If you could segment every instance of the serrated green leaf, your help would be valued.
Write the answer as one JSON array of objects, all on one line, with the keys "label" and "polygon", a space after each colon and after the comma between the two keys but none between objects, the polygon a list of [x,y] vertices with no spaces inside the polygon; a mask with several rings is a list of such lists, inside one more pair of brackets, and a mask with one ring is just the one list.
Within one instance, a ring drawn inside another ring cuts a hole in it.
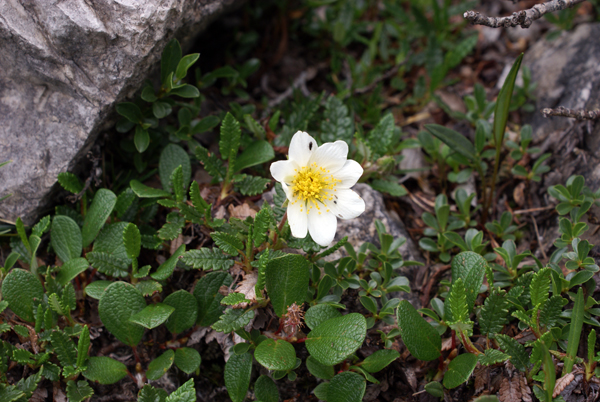
[{"label": "serrated green leaf", "polygon": [[377,159],[382,156],[385,155],[393,141],[395,124],[393,114],[389,113],[382,118],[374,129],[367,136],[369,146],[373,154],[373,159]]},{"label": "serrated green leaf", "polygon": [[182,166],[183,184],[186,189],[191,179],[191,166],[188,154],[183,148],[178,145],[171,143],[165,147],[161,153],[159,163],[159,176],[164,190],[171,192],[173,191],[171,181],[171,176],[176,167]]},{"label": "serrated green leaf", "polygon": [[184,263],[191,266],[196,269],[211,270],[227,270],[235,263],[231,257],[224,254],[219,250],[215,248],[210,249],[208,248],[201,248],[196,250],[190,250],[184,253],[181,259]]},{"label": "serrated green leaf", "polygon": [[236,305],[242,303],[249,303],[252,301],[247,299],[246,299],[244,294],[240,293],[236,293],[234,292],[226,296],[221,300],[221,304],[229,306]]},{"label": "serrated green leaf", "polygon": [[106,288],[99,301],[98,310],[99,316],[106,329],[122,342],[132,347],[137,345],[140,341],[144,332],[144,328],[136,324],[129,322],[130,317],[146,307],[146,303],[140,291],[131,284],[123,282],[114,282]]},{"label": "serrated green leaf", "polygon": [[287,371],[293,369],[296,363],[296,354],[293,346],[289,343],[283,340],[266,339],[258,345],[253,356],[261,365],[269,370],[278,370]]},{"label": "serrated green leaf", "polygon": [[256,176],[246,176],[241,182],[237,182],[236,185],[239,189],[239,192],[243,195],[250,196],[264,193],[265,188],[272,180]]},{"label": "serrated green leaf", "polygon": [[366,382],[363,376],[354,372],[346,371],[333,377],[329,383],[329,386],[327,390],[327,402],[358,402],[362,401],[366,390]]},{"label": "serrated green leaf", "polygon": [[264,140],[259,140],[251,143],[237,158],[235,163],[234,172],[239,172],[246,168],[262,164],[272,160],[275,156],[273,148],[271,144]]},{"label": "serrated green leaf", "polygon": [[91,397],[94,393],[93,389],[89,385],[87,381],[83,380],[75,382],[71,380],[72,381],[68,381],[66,391],[69,402],[80,402],[86,399]]},{"label": "serrated green leaf", "polygon": [[4,387],[0,388],[0,399],[4,402],[10,402],[21,401],[26,400],[26,394],[14,386]]},{"label": "serrated green leaf", "polygon": [[231,234],[224,232],[214,232],[210,234],[214,241],[220,249],[229,254],[235,256],[239,254],[239,250],[243,250],[243,245],[242,241],[235,236]]},{"label": "serrated green leaf", "polygon": [[44,294],[44,290],[39,280],[33,273],[17,268],[11,270],[2,282],[2,296],[9,304],[10,309],[21,319],[28,322],[35,322],[33,310],[34,300],[42,301]]},{"label": "serrated green leaf", "polygon": [[12,360],[23,365],[28,364],[34,364],[36,360],[33,360],[33,354],[27,350],[23,349],[19,349],[17,348],[13,350],[12,356]]},{"label": "serrated green leaf", "polygon": [[228,160],[230,165],[228,169],[228,176],[231,177],[234,172],[234,168],[239,147],[241,135],[241,130],[239,122],[234,117],[231,113],[228,112],[223,120],[221,124],[219,146],[220,153],[223,160]]},{"label": "serrated green leaf", "polygon": [[133,223],[129,223],[125,228],[123,232],[123,241],[127,255],[127,257],[133,260],[138,257],[140,252],[141,246],[141,235],[139,230],[137,226]]},{"label": "serrated green leaf", "polygon": [[278,317],[282,317],[287,312],[287,308],[293,304],[302,305],[306,299],[306,292],[309,282],[309,275],[308,262],[303,255],[289,254],[282,257],[276,258],[269,261],[266,268],[266,286],[267,292],[271,300],[274,310]]},{"label": "serrated green leaf", "polygon": [[[167,392],[163,389],[156,389],[150,385],[146,385],[138,392],[138,398],[137,402],[166,402]],[[170,395],[174,395],[174,393]]]},{"label": "serrated green leaf", "polygon": [[365,317],[357,313],[352,313],[344,316],[330,319],[322,323],[309,333],[305,342],[307,348],[310,354],[321,363],[327,365],[334,365],[339,363],[352,353],[358,349],[366,337],[366,321]]},{"label": "serrated green leaf", "polygon": [[176,71],[178,65],[182,57],[182,53],[181,48],[179,43],[176,39],[172,39],[165,47],[162,53],[161,62],[161,82],[163,86],[166,86],[169,76]]},{"label": "serrated green leaf", "polygon": [[470,353],[465,353],[458,356],[451,361],[444,376],[443,383],[444,387],[451,389],[460,385],[468,380],[476,366],[477,362],[477,356]]},{"label": "serrated green leaf", "polygon": [[511,337],[503,334],[499,334],[495,336],[500,347],[505,353],[509,355],[512,363],[519,371],[525,372],[529,366],[529,356],[524,346],[519,343],[518,341]]},{"label": "serrated green leaf", "polygon": [[83,367],[88,355],[88,351],[90,344],[90,337],[88,325],[84,325],[80,334],[77,349],[77,360],[76,365],[79,369]]},{"label": "serrated green leaf", "polygon": [[[471,251],[466,251],[458,254],[452,261],[452,278],[453,284],[457,279],[461,278],[463,282],[466,294],[467,312],[470,313],[473,309],[477,297],[485,275],[487,263],[485,259],[480,255]],[[445,317],[447,321],[452,317]]]},{"label": "serrated green leaf", "polygon": [[227,309],[224,314],[220,317],[218,321],[211,325],[213,329],[218,332],[226,332],[224,333],[232,332],[244,327],[249,324],[249,323],[255,315],[254,310],[232,309]]},{"label": "serrated green leaf", "polygon": [[161,303],[157,303],[155,304],[146,306],[145,308],[130,317],[129,321],[140,325],[148,329],[152,329],[157,327],[165,322],[173,312],[175,309],[174,307]]},{"label": "serrated green leaf", "polygon": [[452,313],[453,321],[463,323],[468,321],[468,315],[469,313],[467,305],[466,294],[464,284],[460,277],[456,282],[452,283],[452,285],[449,298],[448,297],[447,303],[450,307]]},{"label": "serrated green leaf", "polygon": [[[255,247],[259,247],[263,243],[264,243],[267,237],[269,228],[274,221],[270,208],[265,208],[264,205],[259,212],[255,215],[254,220],[253,241]],[[268,205],[267,203],[264,204]]]},{"label": "serrated green leaf", "polygon": [[193,295],[182,289],[172,293],[164,299],[163,303],[167,305],[172,306],[175,310],[169,317],[165,324],[168,330],[173,333],[181,333],[192,327],[196,323],[198,312],[198,307],[197,302]]},{"label": "serrated green leaf", "polygon": [[144,119],[143,114],[140,109],[137,105],[131,102],[124,102],[116,104],[116,109],[117,113],[125,118],[132,123],[138,124],[142,124]]},{"label": "serrated green leaf", "polygon": [[557,323],[560,316],[562,312],[562,308],[569,302],[559,295],[554,295],[548,299],[548,300],[539,311],[539,323],[548,330],[554,327]]},{"label": "serrated green leaf", "polygon": [[48,304],[53,311],[60,315],[66,315],[66,309],[63,308],[62,304],[59,300],[57,295],[55,294],[50,294],[48,298]]},{"label": "serrated green leaf", "polygon": [[325,104],[324,119],[321,123],[321,140],[324,142],[333,142],[337,140],[342,140],[350,145],[354,134],[354,123],[348,112],[348,107],[344,105],[342,101],[336,97],[332,95],[327,100]]},{"label": "serrated green leaf", "polygon": [[57,179],[60,185],[66,190],[74,194],[79,194],[83,189],[83,185],[77,176],[69,172],[63,172],[58,174],[58,178]]},{"label": "serrated green leaf", "polygon": [[57,365],[47,362],[42,365],[40,372],[41,372],[43,377],[51,381],[55,382],[60,380],[61,370]]},{"label": "serrated green leaf", "polygon": [[259,401],[264,402],[278,402],[280,397],[277,386],[273,380],[269,377],[265,375],[261,375],[256,381],[254,385],[254,392],[255,396]]},{"label": "serrated green leaf", "polygon": [[130,260],[126,260],[107,253],[94,251],[86,254],[90,264],[100,272],[113,277],[125,277],[128,275],[129,271]]},{"label": "serrated green leaf", "polygon": [[331,378],[335,375],[335,371],[333,366],[321,364],[319,361],[312,356],[309,356],[306,360],[306,366],[310,373],[316,377],[322,379],[327,380]]},{"label": "serrated green leaf", "polygon": [[181,202],[183,201],[186,189],[187,183],[184,184],[183,179],[183,170],[181,166],[178,166],[171,174],[170,180],[175,197],[176,201]]},{"label": "serrated green leaf", "polygon": [[144,297],[151,296],[156,293],[162,292],[162,286],[159,282],[152,280],[143,280],[145,281],[140,281],[135,284],[135,286],[141,293]]},{"label": "serrated green leaf", "polygon": [[233,402],[243,402],[249,387],[252,370],[252,355],[248,353],[239,355],[233,354],[225,365],[224,376],[225,384],[228,393]]},{"label": "serrated green leaf", "polygon": [[400,197],[404,196],[408,193],[405,187],[395,182],[387,181],[389,180],[376,179],[370,183],[372,188],[378,191],[386,193],[396,197]]},{"label": "serrated green leaf", "polygon": [[437,331],[424,319],[408,301],[402,300],[397,309],[397,319],[402,339],[405,344],[412,355],[418,359],[428,361],[437,359],[441,354],[441,338]]},{"label": "serrated green leaf", "polygon": [[83,247],[88,247],[96,237],[104,225],[107,219],[110,215],[116,203],[116,195],[111,191],[107,189],[99,189],[96,193],[88,212],[85,217],[82,232]]},{"label": "serrated green leaf", "polygon": [[157,380],[163,376],[173,364],[175,356],[175,353],[171,348],[164,353],[155,359],[148,365],[148,369],[146,373],[147,378],[152,381]]},{"label": "serrated green leaf", "polygon": [[509,355],[495,349],[486,349],[484,353],[478,356],[478,361],[483,365],[488,366],[503,362],[509,359],[510,357]]},{"label": "serrated green leaf", "polygon": [[213,154],[209,154],[208,150],[200,145],[198,145],[195,150],[195,155],[197,159],[201,162],[205,169],[213,178],[223,180],[225,175],[225,171],[223,166],[223,162]]},{"label": "serrated green leaf", "polygon": [[494,291],[487,297],[481,310],[479,321],[480,330],[483,335],[489,336],[492,334],[500,333],[506,321],[508,313],[508,302],[506,298],[506,292],[502,290],[503,291]]},{"label": "serrated green leaf", "polygon": [[534,306],[545,303],[549,297],[550,280],[551,272],[551,268],[545,267],[535,273],[531,281],[530,288],[530,296],[532,305]]},{"label": "serrated green leaf", "polygon": [[197,324],[203,326],[209,326],[213,324],[218,320],[225,308],[220,303],[224,296],[219,293],[220,286],[229,286],[232,282],[231,276],[226,272],[211,272],[199,280],[194,289],[193,294],[198,304],[198,313]]},{"label": "serrated green leaf", "polygon": [[185,223],[185,219],[180,214],[176,212],[172,212],[167,215],[167,222],[163,226],[158,232],[158,238],[165,240],[173,240],[179,236]]},{"label": "serrated green leaf", "polygon": [[194,379],[190,379],[180,387],[176,391],[171,394],[167,396],[165,402],[196,402],[196,392],[194,386]]},{"label": "serrated green leaf", "polygon": [[311,330],[314,329],[323,322],[328,320],[332,318],[341,317],[342,315],[339,309],[327,304],[319,304],[309,308],[306,312],[304,319],[306,324]]},{"label": "serrated green leaf", "polygon": [[90,265],[86,259],[81,257],[77,258],[71,259],[63,265],[57,275],[56,279],[58,283],[62,286],[64,286],[76,277],[82,272],[88,269]]},{"label": "serrated green leaf", "polygon": [[175,355],[174,362],[177,367],[188,375],[196,371],[199,367],[201,363],[201,359],[200,355],[196,349],[190,348],[180,348],[175,351]]},{"label": "serrated green leaf", "polygon": [[165,190],[157,189],[147,186],[136,180],[130,180],[130,187],[137,196],[141,198],[154,198],[167,197],[171,196],[171,193]]},{"label": "serrated green leaf", "polygon": [[83,376],[89,380],[97,382],[101,384],[109,385],[117,382],[127,375],[128,371],[126,366],[122,363],[109,357],[103,356],[91,356],[87,362],[87,369],[83,372]]},{"label": "serrated green leaf", "polygon": [[401,355],[395,350],[383,349],[375,352],[366,358],[362,363],[360,367],[370,373],[375,373],[380,371],[386,367]]},{"label": "serrated green leaf", "polygon": [[77,361],[75,345],[68,335],[63,332],[58,330],[53,330],[50,336],[53,347],[57,357],[63,367],[69,366],[73,367],[76,365]]},{"label": "serrated green leaf", "polygon": [[164,263],[160,265],[155,273],[151,274],[151,277],[156,280],[164,280],[171,276],[176,266],[177,262],[184,253],[186,248],[185,245],[181,245]]}]

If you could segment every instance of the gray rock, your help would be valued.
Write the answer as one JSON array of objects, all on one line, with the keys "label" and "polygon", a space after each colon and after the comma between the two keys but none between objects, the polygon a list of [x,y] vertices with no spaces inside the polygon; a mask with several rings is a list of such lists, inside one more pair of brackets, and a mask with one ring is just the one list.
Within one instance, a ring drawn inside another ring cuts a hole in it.
[{"label": "gray rock", "polygon": [[72,169],[93,144],[99,133],[114,124],[114,105],[134,94],[158,63],[163,47],[175,36],[184,46],[214,19],[225,11],[239,4],[244,0],[99,0],[92,2],[81,0],[5,0],[0,2],[0,118],[0,161],[13,160],[11,164],[0,168],[0,196],[10,193],[14,194],[0,205],[0,217],[13,221],[19,216],[31,224],[37,212],[49,202],[48,197],[59,173]]}]

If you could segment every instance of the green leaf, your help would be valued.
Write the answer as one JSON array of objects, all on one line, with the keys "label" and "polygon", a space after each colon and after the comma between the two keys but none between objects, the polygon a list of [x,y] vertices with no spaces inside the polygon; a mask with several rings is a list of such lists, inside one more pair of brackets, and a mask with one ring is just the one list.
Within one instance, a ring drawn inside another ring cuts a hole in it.
[{"label": "green leaf", "polygon": [[8,273],[1,286],[3,299],[7,301],[11,310],[21,319],[28,322],[35,322],[35,317],[33,311],[34,300],[43,301],[44,291],[42,285],[34,273],[17,268]]},{"label": "green leaf", "polygon": [[242,241],[235,236],[231,234],[224,232],[214,232],[210,235],[219,248],[225,252],[231,255],[236,256],[239,254],[239,250],[243,250],[243,245]]},{"label": "green leaf", "polygon": [[370,183],[372,188],[378,191],[386,193],[396,197],[400,197],[404,196],[408,193],[405,187],[395,182],[380,179],[376,179]]},{"label": "green leaf", "polygon": [[200,93],[197,87],[196,87],[192,85],[186,84],[182,86],[177,88],[172,89],[169,93],[171,95],[176,95],[185,98],[196,98],[200,96]]},{"label": "green leaf", "polygon": [[152,329],[157,327],[166,321],[173,312],[175,310],[174,307],[161,303],[157,303],[155,304],[149,305],[137,313],[133,315],[129,318],[129,321],[140,325],[148,329]]},{"label": "green leaf", "polygon": [[545,267],[547,268],[543,268],[534,274],[530,286],[530,294],[531,302],[534,307],[547,301],[549,297],[550,280],[551,272],[551,268]]},{"label": "green leaf", "polygon": [[161,292],[162,290],[162,285],[158,282],[151,280],[145,280],[136,283],[135,286],[141,293],[144,296],[151,296],[155,293]]},{"label": "green leaf", "polygon": [[267,202],[255,216],[254,219],[253,242],[255,247],[258,247],[264,243],[267,237],[270,226],[274,221],[270,208],[266,208]]},{"label": "green leaf", "polygon": [[106,329],[122,342],[132,347],[137,345],[140,341],[144,332],[144,328],[129,321],[130,317],[146,307],[146,303],[140,291],[131,284],[123,282],[114,282],[106,288],[99,301],[98,310],[99,316]]},{"label": "green leaf", "polygon": [[58,330],[54,330],[50,335],[51,340],[54,351],[58,359],[63,367],[72,366],[70,367],[75,367],[77,362],[76,350],[73,342],[68,335],[63,332]]},{"label": "green leaf", "polygon": [[[477,297],[485,275],[487,263],[485,259],[480,255],[471,251],[464,251],[455,256],[452,262],[452,279],[453,283],[461,278],[463,282],[466,295],[467,310],[469,314],[473,309]],[[446,317],[447,320],[452,317]]]},{"label": "green leaf", "polygon": [[221,300],[221,304],[225,305],[230,306],[236,305],[242,303],[249,303],[252,301],[247,299],[243,293],[237,293],[233,292],[235,293],[231,293],[223,298],[223,300]]},{"label": "green leaf", "polygon": [[362,401],[366,390],[366,382],[363,376],[353,372],[345,371],[332,378],[327,389],[327,402],[358,402]]},{"label": "green leaf", "polygon": [[477,161],[476,150],[473,144],[462,134],[443,126],[435,124],[428,124],[424,126],[426,130],[450,147],[455,152],[463,156],[473,162]]},{"label": "green leaf", "polygon": [[450,307],[452,313],[453,321],[456,322],[465,323],[469,318],[469,313],[467,305],[465,289],[463,282],[460,277],[457,281],[452,284],[450,295],[448,299],[447,303]]},{"label": "green leaf", "polygon": [[182,57],[182,53],[181,48],[179,43],[176,39],[172,39],[165,47],[162,53],[161,62],[161,81],[162,85],[166,87],[166,83],[171,73],[174,73],[176,70]]},{"label": "green leaf", "polygon": [[153,103],[152,108],[153,114],[157,119],[161,119],[167,116],[172,113],[172,109],[171,105],[167,102],[158,101]]},{"label": "green leaf", "polygon": [[181,259],[184,263],[191,266],[196,269],[211,270],[226,270],[234,265],[234,261],[231,257],[224,254],[218,249],[214,248],[201,248],[196,250],[190,250],[184,253]]},{"label": "green leaf", "polygon": [[212,327],[215,331],[229,333],[237,330],[248,325],[254,316],[254,310],[232,309],[227,309],[224,314],[220,317],[218,321],[213,324]]},{"label": "green leaf", "polygon": [[575,298],[571,317],[571,321],[568,338],[567,339],[567,355],[562,372],[566,374],[571,372],[576,358],[581,336],[583,325],[585,304],[585,300],[583,294],[583,288],[580,287]]},{"label": "green leaf", "polygon": [[146,373],[146,377],[150,380],[153,381],[157,380],[163,376],[172,365],[175,357],[175,353],[171,348],[164,353],[155,359],[148,365],[148,369]]},{"label": "green leaf", "polygon": [[366,337],[366,321],[365,317],[357,313],[352,313],[344,316],[330,319],[322,323],[316,328],[309,333],[305,342],[308,350],[311,355],[321,363],[325,365],[334,365],[339,363],[352,353],[358,349]]},{"label": "green leaf", "polygon": [[228,393],[233,402],[243,402],[249,387],[252,370],[252,355],[248,353],[239,355],[233,354],[225,365],[224,375],[225,385]]},{"label": "green leaf", "polygon": [[270,260],[267,265],[266,272],[266,286],[267,292],[271,300],[274,310],[278,317],[282,317],[287,312],[287,308],[294,303],[301,305],[306,301],[306,289],[308,288],[309,280],[308,262],[304,256],[293,254],[288,254],[281,257]]},{"label": "green leaf", "polygon": [[496,339],[501,349],[503,349],[505,353],[509,355],[512,363],[516,368],[523,372],[525,372],[529,366],[530,362],[529,360],[529,356],[524,346],[520,344],[517,340],[507,335],[501,334],[497,334]]},{"label": "green leaf", "polygon": [[188,154],[183,148],[175,144],[171,143],[165,147],[161,153],[159,161],[159,176],[164,190],[171,192],[173,192],[171,181],[171,176],[173,172],[177,167],[181,166],[183,175],[183,184],[186,189],[191,179],[191,166]]},{"label": "green leaf", "polygon": [[106,356],[93,356],[88,359],[87,368],[83,373],[84,377],[91,381],[95,381],[106,385],[113,384],[119,381],[127,375],[127,367],[122,363],[116,360]]},{"label": "green leaf", "polygon": [[58,174],[58,181],[61,186],[66,190],[74,194],[78,194],[84,189],[83,185],[77,176],[72,173],[68,172],[63,172]]},{"label": "green leaf", "polygon": [[362,368],[370,373],[375,373],[380,371],[386,367],[401,355],[395,350],[383,349],[375,352],[369,356],[364,360],[360,366]]},{"label": "green leaf", "polygon": [[166,222],[160,230],[159,228],[158,234],[159,238],[165,240],[173,240],[178,237],[182,230],[185,224],[185,220],[178,212],[172,212],[167,215],[167,224]]},{"label": "green leaf", "polygon": [[556,325],[561,314],[563,306],[567,304],[567,300],[558,295],[554,295],[548,299],[548,300],[539,311],[539,323],[544,327],[549,330]]},{"label": "green leaf", "polygon": [[508,314],[508,302],[506,298],[506,292],[502,290],[503,291],[494,291],[485,299],[479,319],[480,330],[482,334],[489,337],[492,334],[500,333],[502,330],[506,322],[506,318]]},{"label": "green leaf", "polygon": [[18,389],[14,386],[10,386],[6,387],[0,387],[0,399],[4,402],[13,402],[17,401],[20,402],[26,400],[26,396],[25,393]]},{"label": "green leaf", "polygon": [[258,345],[253,356],[261,365],[269,370],[277,370],[286,371],[291,370],[295,367],[296,361],[296,355],[294,347],[289,343],[283,340],[266,339]]},{"label": "green leaf", "polygon": [[329,365],[324,365],[322,364],[312,356],[309,356],[306,360],[306,366],[310,373],[316,377],[322,379],[327,380],[331,378],[335,375],[335,371],[333,366]]},{"label": "green leaf", "polygon": [[[149,385],[145,385],[138,394],[138,398],[137,402],[166,402],[167,396],[167,392],[163,389],[157,389]],[[187,385],[186,382],[180,389]],[[170,395],[176,395],[177,391],[175,392]],[[195,400],[194,398],[189,402],[194,402]],[[187,382],[194,381],[192,379]]]},{"label": "green leaf", "polygon": [[444,376],[443,383],[444,387],[451,389],[456,387],[467,381],[475,368],[478,360],[476,355],[469,353],[464,353],[453,359],[448,366],[448,369]]},{"label": "green leaf", "polygon": [[169,395],[167,397],[165,402],[196,402],[196,392],[194,386],[194,379],[190,379],[180,387],[176,391]]},{"label": "green leaf", "polygon": [[225,173],[222,161],[213,154],[209,154],[208,150],[200,145],[198,145],[195,150],[195,154],[196,158],[200,161],[210,176],[216,179],[224,179]]},{"label": "green leaf", "polygon": [[523,52],[515,61],[498,95],[496,103],[493,126],[494,138],[496,146],[500,147],[503,141],[511,101],[514,87],[520,65],[523,57]]},{"label": "green leaf", "polygon": [[369,134],[367,138],[368,140],[368,145],[373,153],[373,159],[377,159],[387,153],[388,149],[392,143],[394,136],[395,122],[392,114],[388,113],[381,119],[377,125]]},{"label": "green leaf", "polygon": [[136,180],[130,180],[130,186],[133,191],[138,197],[143,198],[154,198],[167,197],[171,196],[171,193],[167,191],[150,187],[143,184]]},{"label": "green leaf", "polygon": [[104,225],[107,219],[110,215],[116,203],[116,195],[111,191],[107,189],[99,189],[96,193],[87,214],[86,214],[82,230],[83,247],[88,247],[96,237]]},{"label": "green leaf", "polygon": [[484,353],[478,356],[478,361],[483,365],[488,366],[507,361],[510,357],[509,355],[495,349],[486,349]]},{"label": "green leaf", "polygon": [[86,254],[90,264],[100,272],[113,277],[126,277],[129,272],[128,268],[130,264],[130,260],[126,260],[104,252],[98,252],[94,251]]},{"label": "green leaf", "polygon": [[171,256],[171,257],[158,267],[157,271],[150,276],[156,280],[164,280],[171,276],[180,257],[184,254],[186,246],[183,243]]},{"label": "green leaf", "polygon": [[255,396],[259,401],[264,402],[279,402],[280,397],[277,386],[271,378],[265,375],[261,375],[256,381],[254,385],[254,392]]},{"label": "green leaf", "polygon": [[241,182],[237,182],[236,185],[239,189],[239,192],[243,195],[250,196],[264,193],[265,188],[272,180],[256,176],[245,176]]},{"label": "green leaf", "polygon": [[137,226],[133,223],[129,223],[125,228],[123,232],[123,241],[127,255],[127,257],[133,260],[138,257],[140,252],[141,246],[141,235],[139,230]]},{"label": "green leaf", "polygon": [[140,109],[136,104],[129,102],[124,102],[116,104],[116,110],[118,114],[124,117],[129,121],[136,124],[142,124],[144,117]]},{"label": "green leaf", "polygon": [[354,134],[354,122],[348,111],[348,107],[344,105],[342,101],[336,97],[332,95],[327,100],[325,104],[324,119],[321,123],[321,140],[324,142],[333,142],[337,140],[342,140],[350,145]]},{"label": "green leaf", "polygon": [[148,147],[150,143],[150,137],[148,131],[140,125],[136,125],[134,139],[134,144],[136,148],[139,153],[143,153]]},{"label": "green leaf", "polygon": [[71,380],[72,381],[68,381],[66,391],[69,402],[80,402],[86,399],[91,397],[94,393],[93,389],[89,385],[87,381],[83,380],[75,382]]},{"label": "green leaf", "polygon": [[155,94],[154,89],[152,85],[146,85],[143,89],[141,94],[140,97],[145,101],[150,103],[154,102],[158,99],[157,98]]},{"label": "green leaf", "polygon": [[435,397],[442,398],[444,397],[444,392],[443,387],[441,383],[436,381],[434,381],[427,383],[424,387],[424,389],[431,395]]},{"label": "green leaf", "polygon": [[220,122],[219,116],[211,115],[204,118],[197,123],[197,124],[192,127],[192,133],[197,134],[202,133],[208,131],[217,126]]},{"label": "green leaf", "polygon": [[328,397],[327,394],[329,386],[329,382],[322,382],[315,387],[313,391],[314,394],[319,400],[326,401]]},{"label": "green leaf", "polygon": [[172,293],[164,299],[163,303],[167,305],[172,306],[175,310],[169,317],[165,324],[168,330],[173,333],[181,333],[192,327],[196,323],[198,312],[198,307],[197,302],[193,295],[182,289]]},{"label": "green leaf", "polygon": [[189,69],[199,58],[200,54],[195,52],[194,54],[190,54],[183,57],[179,62],[175,71],[175,81],[179,81],[186,77],[187,73]]},{"label": "green leaf", "polygon": [[100,281],[95,281],[86,286],[85,291],[88,296],[94,299],[95,299],[99,300],[102,295],[106,289],[112,282],[110,281],[102,280],[98,280]]},{"label": "green leaf", "polygon": [[12,360],[23,365],[28,364],[35,364],[35,360],[31,357],[33,357],[33,353],[29,352],[28,350],[22,349],[14,349],[12,355]]},{"label": "green leaf", "polygon": [[239,172],[243,169],[265,163],[273,159],[275,156],[273,148],[270,143],[264,140],[259,140],[251,143],[237,158],[235,165],[234,172]]},{"label": "green leaf", "polygon": [[76,365],[79,369],[83,367],[88,355],[88,350],[90,346],[90,340],[89,327],[86,325],[84,325],[80,334],[78,343],[77,348],[77,360]]},{"label": "green leaf", "polygon": [[58,283],[62,286],[64,286],[76,277],[82,272],[86,271],[90,265],[86,259],[81,257],[77,258],[71,259],[63,265],[57,275],[56,279]]},{"label": "green leaf", "polygon": [[402,300],[397,309],[397,319],[402,339],[408,349],[413,356],[418,359],[428,361],[437,359],[441,354],[441,338],[437,331],[426,321],[408,301]]},{"label": "green leaf", "polygon": [[189,375],[194,372],[198,369],[201,363],[201,357],[197,350],[192,348],[184,347],[185,348],[180,348],[175,351],[175,355],[174,362],[177,367],[184,372]]},{"label": "green leaf", "polygon": [[220,286],[229,286],[232,282],[231,276],[226,272],[210,272],[199,280],[193,292],[198,304],[198,313],[197,324],[201,326],[209,326],[215,323],[219,318],[225,308],[220,303],[224,296],[219,293]]}]

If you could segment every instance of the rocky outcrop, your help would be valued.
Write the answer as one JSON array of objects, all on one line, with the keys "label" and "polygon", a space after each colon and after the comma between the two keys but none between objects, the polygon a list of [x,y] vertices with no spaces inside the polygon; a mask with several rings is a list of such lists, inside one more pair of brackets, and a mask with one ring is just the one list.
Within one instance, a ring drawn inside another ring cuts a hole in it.
[{"label": "rocky outcrop", "polygon": [[224,11],[240,4],[244,0],[98,0],[91,2],[84,0],[2,0],[0,5],[0,161],[13,160],[11,164],[0,168],[0,196],[11,193],[11,197],[0,203],[0,218],[13,221],[20,215],[30,224],[38,211],[49,202],[48,197],[59,173],[72,169],[93,144],[99,132],[114,124],[114,105],[133,94],[157,64],[163,47],[176,36],[184,45]]}]

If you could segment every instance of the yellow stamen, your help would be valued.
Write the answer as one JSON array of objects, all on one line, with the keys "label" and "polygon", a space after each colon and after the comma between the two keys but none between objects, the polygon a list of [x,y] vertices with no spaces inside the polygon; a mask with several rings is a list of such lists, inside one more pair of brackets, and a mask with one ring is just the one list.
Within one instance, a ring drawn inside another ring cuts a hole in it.
[{"label": "yellow stamen", "polygon": [[327,200],[334,200],[331,190],[336,191],[335,186],[342,181],[334,178],[328,171],[314,163],[312,165],[301,167],[299,171],[295,169],[296,173],[293,178],[291,187],[293,192],[294,199],[293,203],[300,201],[302,205],[306,206],[308,214],[312,206],[309,204],[313,204],[320,213],[320,207],[317,203],[323,203]]}]

